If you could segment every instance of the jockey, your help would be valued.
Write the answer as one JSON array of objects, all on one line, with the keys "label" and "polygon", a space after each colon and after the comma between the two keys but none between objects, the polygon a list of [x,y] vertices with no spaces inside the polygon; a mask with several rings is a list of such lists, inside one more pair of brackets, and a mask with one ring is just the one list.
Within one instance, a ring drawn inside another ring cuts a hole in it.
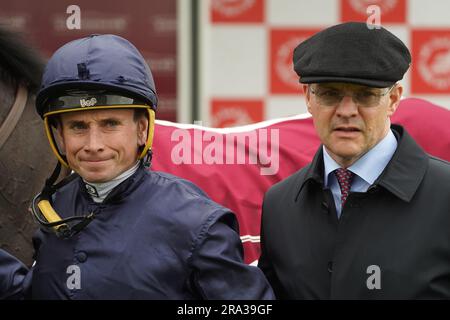
[{"label": "jockey", "polygon": [[38,299],[272,299],[273,293],[260,269],[243,263],[237,220],[233,213],[209,199],[203,191],[190,182],[171,175],[147,170],[150,165],[155,113],[158,101],[152,74],[143,57],[129,41],[114,35],[94,35],[70,42],[57,50],[48,62],[36,101],[37,111],[42,118],[53,151],[61,164],[74,172],[55,185],[59,170],[59,165],[41,193],[36,196],[32,205],[34,216],[41,226],[34,239],[36,262],[27,279],[31,285],[30,297]]}]

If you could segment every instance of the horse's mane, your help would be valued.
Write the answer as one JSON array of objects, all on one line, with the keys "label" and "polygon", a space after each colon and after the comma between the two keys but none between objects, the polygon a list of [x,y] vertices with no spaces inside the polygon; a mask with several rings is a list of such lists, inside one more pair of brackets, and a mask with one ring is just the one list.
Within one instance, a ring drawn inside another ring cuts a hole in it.
[{"label": "horse's mane", "polygon": [[39,88],[44,65],[43,60],[36,50],[32,49],[25,41],[23,37],[17,32],[9,30],[4,26],[0,25],[0,80],[15,85],[22,83],[26,84],[29,90],[34,91]]}]

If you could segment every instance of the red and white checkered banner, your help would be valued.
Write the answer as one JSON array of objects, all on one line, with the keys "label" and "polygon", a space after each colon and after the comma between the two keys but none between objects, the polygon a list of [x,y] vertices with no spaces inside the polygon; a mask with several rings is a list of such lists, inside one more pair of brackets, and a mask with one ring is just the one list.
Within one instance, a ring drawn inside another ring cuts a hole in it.
[{"label": "red and white checkered banner", "polygon": [[[206,21],[203,54],[206,58],[201,68],[206,84],[203,93],[205,104],[202,120],[211,125],[226,126],[233,123],[237,125],[297,114],[306,111],[298,78],[292,67],[292,52],[296,45],[316,32],[332,25],[347,21],[378,22],[397,36],[410,48],[412,55],[412,66],[402,82],[405,87],[405,97],[414,97],[423,98],[450,108],[450,20],[447,15],[450,10],[450,1],[398,0],[211,0],[203,2]],[[252,107],[248,107],[248,100],[253,101]],[[224,114],[228,120],[223,122]]]}]

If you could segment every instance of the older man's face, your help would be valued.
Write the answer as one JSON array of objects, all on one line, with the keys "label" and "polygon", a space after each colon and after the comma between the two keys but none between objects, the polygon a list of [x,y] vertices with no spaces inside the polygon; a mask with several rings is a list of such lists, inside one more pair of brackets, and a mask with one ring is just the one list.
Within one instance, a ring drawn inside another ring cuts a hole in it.
[{"label": "older man's face", "polygon": [[325,83],[321,84],[304,85],[303,88],[306,93],[306,100],[308,107],[308,111],[312,114],[316,130],[322,142],[333,159],[343,167],[348,167],[362,156],[386,136],[390,127],[390,117],[396,109],[400,100],[403,90],[402,86],[398,84],[392,88],[372,88],[359,85],[340,83]]}]

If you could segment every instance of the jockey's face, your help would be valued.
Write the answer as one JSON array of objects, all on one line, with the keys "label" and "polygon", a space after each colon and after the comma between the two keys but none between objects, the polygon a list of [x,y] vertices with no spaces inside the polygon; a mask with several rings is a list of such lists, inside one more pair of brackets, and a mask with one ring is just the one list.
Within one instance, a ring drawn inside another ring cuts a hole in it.
[{"label": "jockey's face", "polygon": [[65,153],[70,167],[88,182],[108,182],[133,166],[138,159],[138,153],[139,147],[145,144],[148,122],[146,118],[134,119],[134,109],[105,109],[103,110],[96,110],[65,113],[61,114],[61,126],[57,129],[62,148]]}]

